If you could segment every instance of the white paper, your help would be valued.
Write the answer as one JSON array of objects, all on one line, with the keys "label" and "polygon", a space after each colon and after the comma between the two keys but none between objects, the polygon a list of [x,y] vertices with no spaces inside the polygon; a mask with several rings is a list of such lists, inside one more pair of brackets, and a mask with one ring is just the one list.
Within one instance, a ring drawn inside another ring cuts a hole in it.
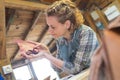
[{"label": "white paper", "polygon": [[115,18],[119,15],[120,15],[120,10],[119,12],[118,8],[114,5],[110,7],[105,11],[104,12],[104,13],[109,21],[113,20]]},{"label": "white paper", "polygon": [[96,11],[92,11],[94,12],[91,12],[91,17],[94,19],[92,20],[96,20],[100,17],[99,16]]}]

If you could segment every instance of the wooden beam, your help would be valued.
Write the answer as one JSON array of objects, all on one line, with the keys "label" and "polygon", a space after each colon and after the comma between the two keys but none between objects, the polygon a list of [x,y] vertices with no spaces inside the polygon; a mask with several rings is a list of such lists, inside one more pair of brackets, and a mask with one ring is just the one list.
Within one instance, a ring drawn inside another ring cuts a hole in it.
[{"label": "wooden beam", "polygon": [[54,40],[54,38],[46,45],[49,46],[50,46]]},{"label": "wooden beam", "polygon": [[5,19],[8,19],[6,25],[6,34],[9,30],[10,26],[14,20],[16,11],[17,10],[13,9],[12,8],[10,16],[7,18]]},{"label": "wooden beam", "polygon": [[20,0],[5,0],[5,7],[9,8],[18,9],[32,10],[33,11],[40,10],[44,10],[49,6],[44,4],[33,2]]},{"label": "wooden beam", "polygon": [[29,28],[26,32],[24,38],[24,40],[26,40],[28,35],[35,26],[40,16],[43,12],[41,11],[37,11],[39,12],[36,12],[32,22]]},{"label": "wooden beam", "polygon": [[51,53],[53,54],[53,52],[57,50],[56,41],[54,40],[49,47]]},{"label": "wooden beam", "polygon": [[5,32],[6,34],[5,25],[5,13],[4,0],[0,0],[0,30],[1,32],[0,37],[1,35],[0,40],[0,44],[1,42],[0,47],[0,59],[5,59],[6,57],[6,41],[5,36],[6,38]]},{"label": "wooden beam", "polygon": [[[0,72],[3,72],[2,67],[2,66],[6,66],[4,65],[9,64],[7,59],[1,59],[0,62]],[[1,1],[0,0],[0,2],[1,2]]]},{"label": "wooden beam", "polygon": [[46,4],[50,4],[58,0],[41,0],[39,1]]},{"label": "wooden beam", "polygon": [[[36,13],[33,20],[31,25],[28,30],[27,30],[23,39],[24,40],[26,40],[28,35],[35,26],[40,16],[43,12],[44,11],[40,11],[36,12]],[[40,42],[43,37],[47,31],[48,29],[48,27],[47,24],[42,32],[42,34],[40,34],[40,36],[36,42]],[[17,48],[14,54],[14,56],[12,56],[11,60],[13,60],[13,62],[18,53],[19,48]]]},{"label": "wooden beam", "polygon": [[40,34],[40,36],[37,41],[37,42],[41,42],[42,39],[45,35],[48,29],[48,25],[47,24],[42,32],[42,34]]},{"label": "wooden beam", "polygon": [[[36,12],[33,20],[30,26],[27,30],[23,38],[23,40],[26,40],[28,35],[35,26],[40,16],[43,12],[41,11],[37,11],[39,12]],[[14,56],[12,56],[11,60],[15,58],[19,50],[19,48],[17,49],[16,50],[14,54]]]}]

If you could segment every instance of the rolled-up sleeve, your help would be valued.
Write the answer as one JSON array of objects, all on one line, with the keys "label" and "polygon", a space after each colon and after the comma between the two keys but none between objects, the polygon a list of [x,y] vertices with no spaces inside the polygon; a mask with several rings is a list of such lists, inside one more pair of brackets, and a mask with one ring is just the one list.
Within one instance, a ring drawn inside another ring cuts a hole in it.
[{"label": "rolled-up sleeve", "polygon": [[79,36],[80,40],[79,43],[79,48],[77,52],[76,51],[76,55],[75,58],[73,62],[64,62],[64,64],[62,68],[62,70],[63,70],[68,73],[73,74],[79,73],[80,72],[84,69],[89,67],[90,63],[91,56],[93,55],[94,51],[97,47],[98,45],[98,41],[95,33],[93,32],[95,31],[89,30],[85,31],[82,31],[80,35]]}]

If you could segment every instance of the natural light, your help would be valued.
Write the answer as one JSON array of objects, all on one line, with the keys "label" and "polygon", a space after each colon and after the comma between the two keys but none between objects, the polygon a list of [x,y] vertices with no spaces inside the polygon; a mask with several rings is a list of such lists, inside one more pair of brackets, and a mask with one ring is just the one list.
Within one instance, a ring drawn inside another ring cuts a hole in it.
[{"label": "natural light", "polygon": [[[50,80],[57,79],[55,80],[59,80],[59,78],[57,74],[53,69],[51,66],[50,62],[48,61],[50,60],[48,60],[44,58],[36,61],[33,61],[32,64],[34,71],[38,79],[39,80],[43,80],[49,76],[50,76]],[[28,66],[24,66],[14,69],[13,70],[16,80],[30,80],[32,77],[30,73],[30,68],[29,70]]]},{"label": "natural light", "polygon": [[30,80],[32,77],[29,71],[28,66],[24,66],[14,69],[13,70],[16,80]]},{"label": "natural light", "polygon": [[32,62],[33,67],[35,72],[38,79],[39,80],[44,80],[46,77],[50,76],[50,80],[52,80],[56,78],[56,80],[59,80],[57,73],[53,70],[49,61],[50,60],[48,60],[44,58],[45,59],[42,59]]}]

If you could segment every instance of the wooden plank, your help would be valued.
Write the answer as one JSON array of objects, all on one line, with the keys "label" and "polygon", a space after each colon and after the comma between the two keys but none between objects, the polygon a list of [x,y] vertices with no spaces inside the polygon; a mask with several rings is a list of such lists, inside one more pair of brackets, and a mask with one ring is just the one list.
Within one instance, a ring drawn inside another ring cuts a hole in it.
[{"label": "wooden plank", "polygon": [[28,31],[26,31],[25,35],[24,40],[26,40],[28,35],[29,35],[31,31],[35,26],[40,16],[43,12],[38,11],[38,13],[37,11],[32,22],[30,26]]},{"label": "wooden plank", "polygon": [[[37,41],[37,42],[41,42],[42,38],[46,35],[48,28],[47,24],[42,32],[42,34],[40,34],[40,36]],[[43,38],[43,40],[44,40],[44,39]]]},{"label": "wooden plank", "polygon": [[7,64],[9,64],[7,59],[3,59],[1,60],[0,61],[0,72],[2,72],[2,68],[1,70],[2,66],[5,66]]},{"label": "wooden plank", "polygon": [[[39,12],[36,12],[35,16],[32,23],[31,24],[29,28],[26,32],[24,37],[23,40],[26,40],[27,38],[27,37],[31,31],[35,26],[39,18],[39,16],[44,12],[37,11]],[[13,59],[17,56],[15,55],[19,55],[18,54],[19,49],[17,49],[14,54]]]},{"label": "wooden plank", "polygon": [[49,47],[51,53],[53,54],[55,50],[56,51],[57,50],[56,41],[54,40]]},{"label": "wooden plank", "polygon": [[56,1],[57,0],[40,0],[41,2],[45,2],[52,3]]},{"label": "wooden plank", "polygon": [[28,1],[18,0],[5,0],[5,7],[9,8],[22,9],[35,11],[38,10],[44,10],[49,6],[44,4],[32,2]]},{"label": "wooden plank", "polygon": [[0,47],[1,47],[0,50],[0,59],[5,59],[6,57],[6,43],[5,36],[6,38],[5,31],[6,33],[5,26],[5,13],[4,0],[0,0],[0,29],[2,33],[3,34],[0,34],[1,37],[0,40],[1,41],[0,44],[1,42]]},{"label": "wooden plank", "polygon": [[14,20],[16,10],[12,9],[11,12],[10,16],[8,18],[6,25],[6,33],[7,33],[9,29],[11,24]]}]

